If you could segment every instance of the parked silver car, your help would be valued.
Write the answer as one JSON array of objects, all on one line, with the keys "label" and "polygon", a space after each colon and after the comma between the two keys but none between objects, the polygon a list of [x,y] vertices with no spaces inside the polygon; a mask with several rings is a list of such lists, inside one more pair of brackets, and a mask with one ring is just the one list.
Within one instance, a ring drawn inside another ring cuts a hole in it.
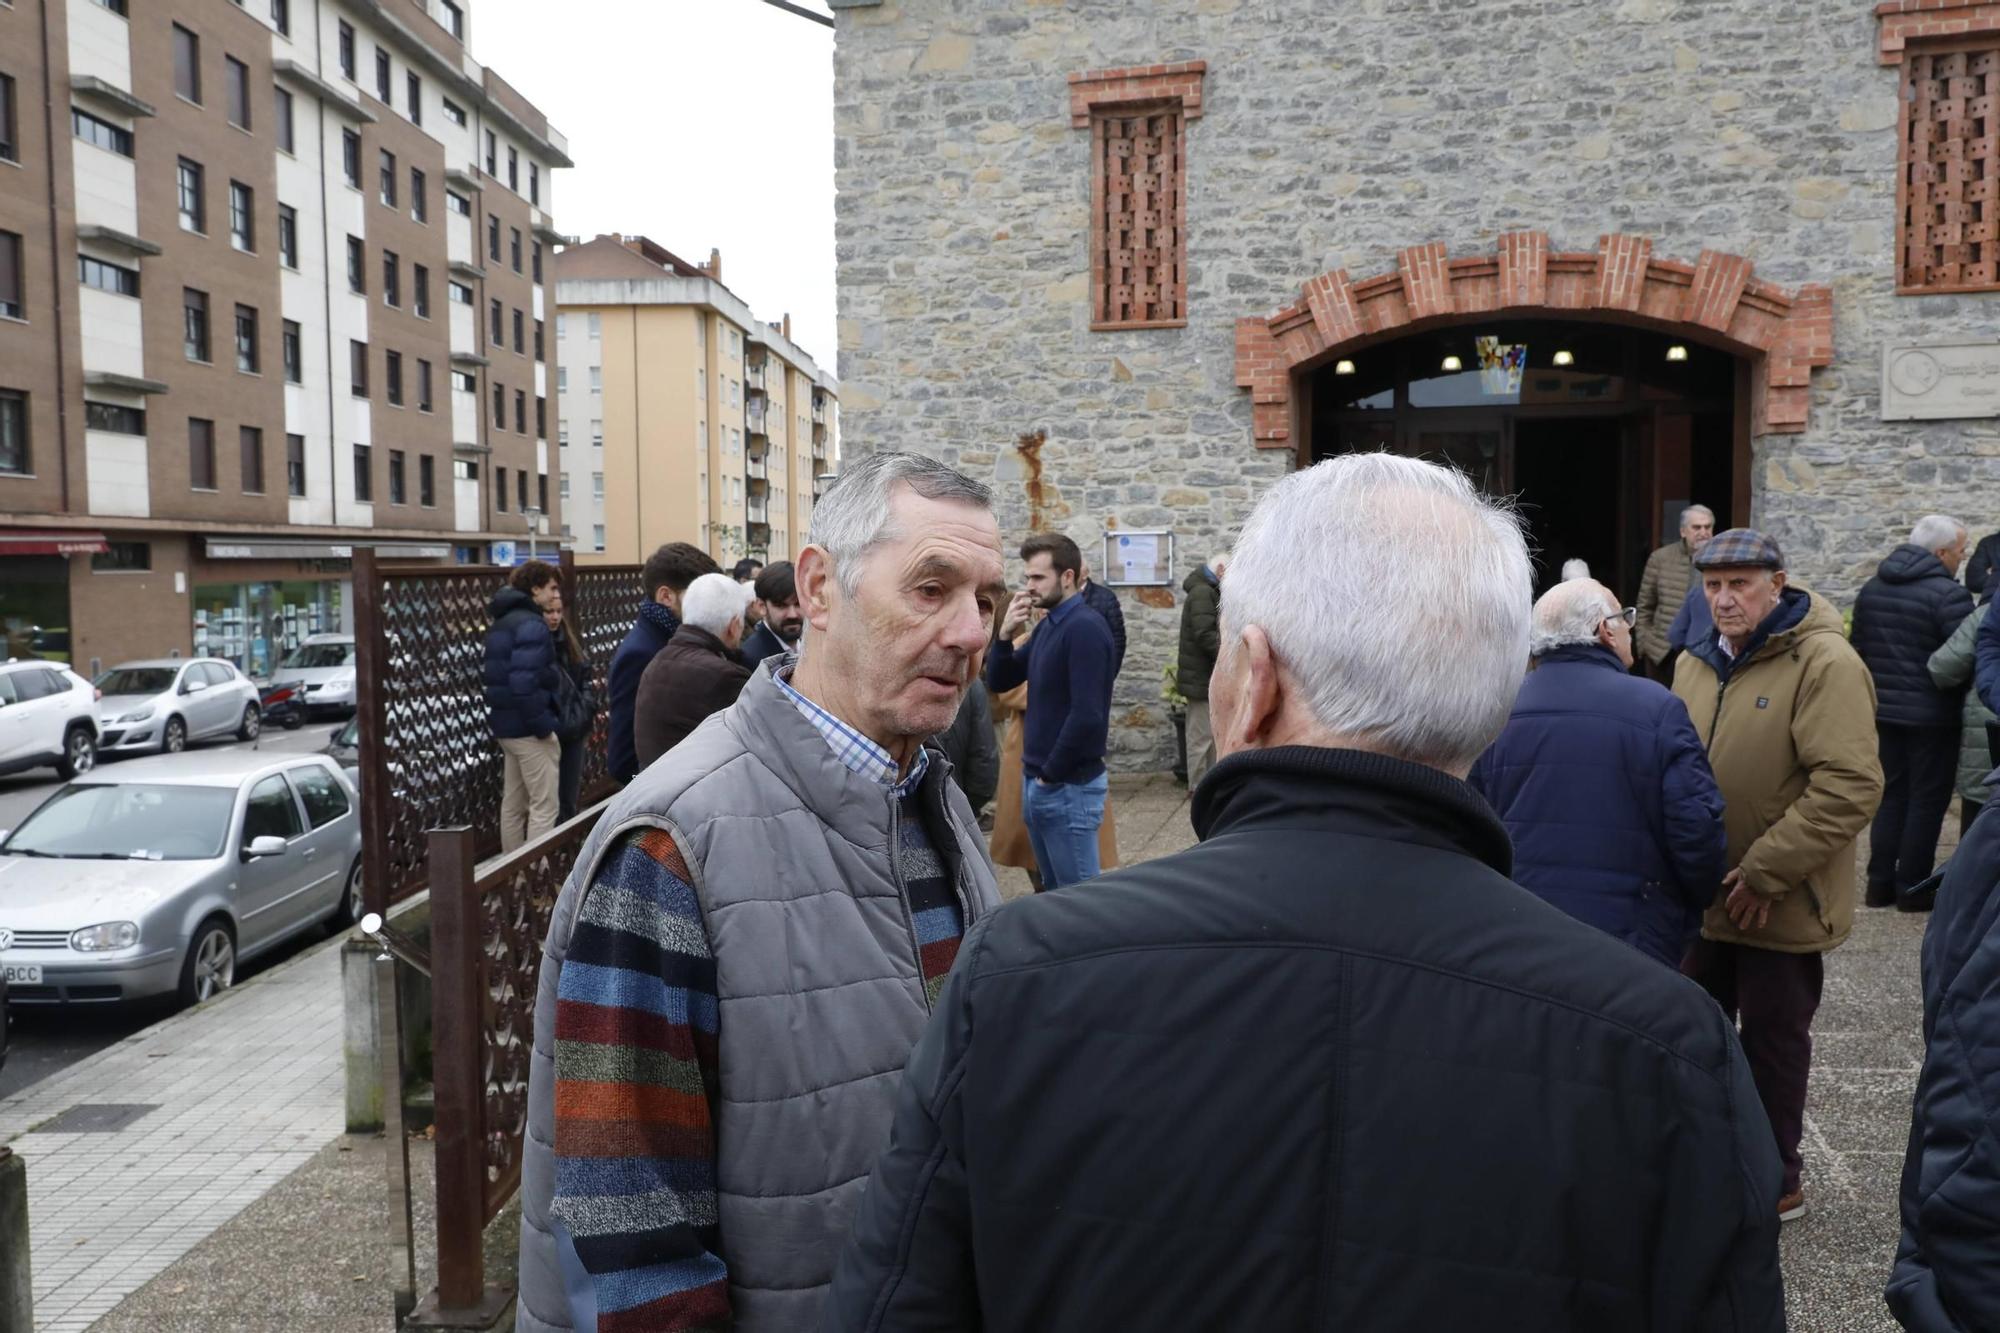
[{"label": "parked silver car", "polygon": [[271,677],[271,685],[290,685],[301,691],[307,711],[352,711],[356,705],[356,647],[353,635],[316,634],[308,637],[285,657]]},{"label": "parked silver car", "polygon": [[118,665],[97,678],[98,753],[108,754],[144,752],[177,753],[192,742],[233,735],[240,740],[255,740],[262,726],[259,688],[227,661],[212,658],[142,660]]},{"label": "parked silver car", "polygon": [[323,923],[356,921],[361,909],[360,824],[356,794],[325,756],[216,751],[142,760],[94,772],[61,787],[0,842],[0,967],[13,1005],[124,1001],[177,992],[184,1003],[205,1000],[233,983],[237,964]]}]

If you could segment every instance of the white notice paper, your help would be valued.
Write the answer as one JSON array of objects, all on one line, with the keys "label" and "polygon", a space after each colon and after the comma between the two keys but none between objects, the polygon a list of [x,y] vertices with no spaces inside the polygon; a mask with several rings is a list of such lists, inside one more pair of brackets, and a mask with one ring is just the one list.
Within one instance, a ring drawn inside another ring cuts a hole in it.
[{"label": "white notice paper", "polygon": [[1118,553],[1123,581],[1127,583],[1143,583],[1155,581],[1157,577],[1159,539],[1157,535],[1142,534],[1138,535],[1121,535],[1118,539]]}]

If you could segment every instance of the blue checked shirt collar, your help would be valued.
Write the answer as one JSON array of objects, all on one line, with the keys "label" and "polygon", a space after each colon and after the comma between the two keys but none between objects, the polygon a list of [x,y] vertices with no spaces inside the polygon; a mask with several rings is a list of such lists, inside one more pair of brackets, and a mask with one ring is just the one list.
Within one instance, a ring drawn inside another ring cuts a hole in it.
[{"label": "blue checked shirt collar", "polygon": [[928,768],[928,751],[920,745],[907,776],[899,777],[899,767],[888,751],[794,689],[789,682],[792,667],[773,671],[773,680],[801,715],[818,733],[838,760],[852,772],[887,788],[894,797],[901,799],[917,789]]}]

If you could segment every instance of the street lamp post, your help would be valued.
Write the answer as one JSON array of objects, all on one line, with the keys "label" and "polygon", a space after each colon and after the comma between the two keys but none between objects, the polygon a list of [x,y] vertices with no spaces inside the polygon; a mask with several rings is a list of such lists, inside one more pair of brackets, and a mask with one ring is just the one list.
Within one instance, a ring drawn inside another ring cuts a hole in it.
[{"label": "street lamp post", "polygon": [[522,509],[521,512],[527,526],[530,545],[530,560],[537,558],[537,538],[542,511],[539,507],[529,506]]}]

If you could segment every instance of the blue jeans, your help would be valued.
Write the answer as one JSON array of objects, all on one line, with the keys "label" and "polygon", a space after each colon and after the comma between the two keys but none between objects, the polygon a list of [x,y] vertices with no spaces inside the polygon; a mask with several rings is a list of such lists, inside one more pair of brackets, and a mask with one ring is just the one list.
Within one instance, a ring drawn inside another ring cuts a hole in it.
[{"label": "blue jeans", "polygon": [[1108,776],[1101,774],[1085,782],[1073,784],[1045,784],[1024,774],[1022,810],[1044,891],[1095,878],[1100,872],[1098,839],[1108,788]]}]

